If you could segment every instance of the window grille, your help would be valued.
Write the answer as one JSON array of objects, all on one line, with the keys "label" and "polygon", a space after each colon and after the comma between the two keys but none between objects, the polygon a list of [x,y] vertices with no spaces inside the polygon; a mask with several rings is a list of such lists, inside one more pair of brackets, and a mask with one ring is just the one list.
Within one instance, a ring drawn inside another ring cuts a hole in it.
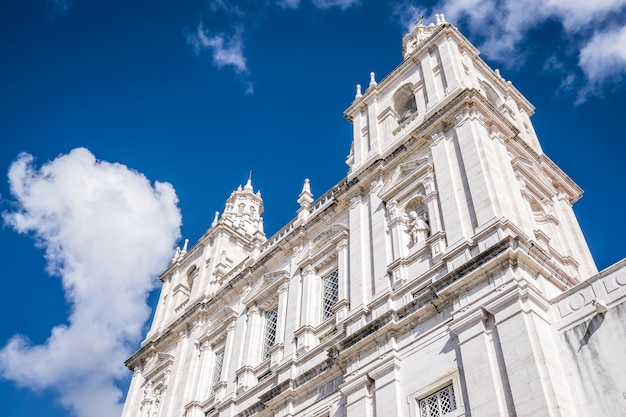
[{"label": "window grille", "polygon": [[336,269],[323,278],[323,286],[322,317],[324,321],[334,315],[333,308],[338,301],[338,270]]},{"label": "window grille", "polygon": [[263,359],[266,359],[270,357],[270,353],[269,351],[272,346],[274,346],[276,339],[277,324],[278,314],[278,307],[275,307],[265,312],[265,329],[264,334],[263,355]]},{"label": "window grille", "polygon": [[457,409],[452,383],[436,392],[420,400],[419,401],[420,417],[437,417],[444,416]]},{"label": "window grille", "polygon": [[215,385],[221,381],[221,377],[224,359],[224,351],[223,349],[218,352],[215,355],[214,365],[213,370],[212,382],[211,387],[215,386]]}]

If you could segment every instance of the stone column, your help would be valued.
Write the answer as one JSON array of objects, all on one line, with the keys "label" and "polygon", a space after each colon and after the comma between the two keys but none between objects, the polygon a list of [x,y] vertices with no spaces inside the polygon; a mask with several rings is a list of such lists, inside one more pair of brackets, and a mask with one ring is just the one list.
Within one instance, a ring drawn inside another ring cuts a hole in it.
[{"label": "stone column", "polygon": [[256,304],[248,308],[247,316],[248,322],[245,340],[243,341],[244,345],[244,353],[242,366],[237,372],[237,392],[240,393],[245,391],[254,385],[256,378],[254,374],[254,367],[259,363],[260,345],[262,343],[261,336],[262,319]]},{"label": "stone column", "polygon": [[147,336],[148,337],[163,326],[166,316],[168,315],[166,310],[168,310],[172,304],[172,300],[171,287],[172,275],[167,275],[164,280],[154,318],[153,323]]},{"label": "stone column", "polygon": [[[236,370],[236,365],[233,359],[237,325],[237,320],[233,319],[228,325],[224,350],[224,360],[223,364],[222,375],[226,375],[225,380],[232,380]],[[226,393],[227,384],[222,384],[215,390],[215,397],[216,401],[223,399]]]},{"label": "stone column", "polygon": [[441,203],[442,223],[445,227],[448,246],[461,240],[473,236],[474,232],[470,212],[469,203],[467,199],[463,177],[464,173],[459,166],[459,156],[452,141],[447,138],[444,132],[437,132],[430,137],[432,142],[431,149],[435,173],[439,189],[446,190],[446,195],[442,197]]},{"label": "stone column", "polygon": [[278,291],[279,296],[278,303],[278,312],[276,334],[276,338],[275,343],[271,350],[271,366],[276,366],[282,360],[284,351],[285,330],[287,317],[287,301],[289,287],[288,283],[284,283],[279,286]]},{"label": "stone column", "polygon": [[401,364],[401,360],[392,353],[378,363],[375,369],[368,372],[369,377],[375,381],[373,385],[374,391],[376,416],[382,416],[386,415],[398,417],[403,417],[405,414],[405,407],[403,406],[401,386],[399,375]]},{"label": "stone column", "polygon": [[431,253],[433,259],[437,258],[444,250],[446,246],[445,232],[442,223],[441,214],[438,199],[438,194],[435,187],[433,175],[429,173],[425,186],[426,192],[427,194],[423,200],[428,212],[428,219],[430,230],[430,237],[437,236],[436,238],[429,238]]},{"label": "stone column", "polygon": [[456,123],[454,129],[456,136],[452,143],[456,142],[457,159],[463,180],[465,196],[468,201],[469,215],[474,217],[474,229],[481,226],[496,218],[500,218],[503,214],[496,190],[503,190],[518,184],[504,184],[504,179],[499,171],[498,166],[490,161],[495,158],[498,153],[494,152],[493,143],[484,125],[483,116],[476,109],[466,108],[456,116]]},{"label": "stone column", "polygon": [[350,306],[349,286],[348,251],[348,243],[347,239],[342,239],[337,245],[336,247],[338,259],[338,301],[334,308],[335,314],[336,327],[341,330],[343,327],[343,322],[347,316]]},{"label": "stone column", "polygon": [[440,98],[439,93],[437,90],[435,79],[434,77],[433,66],[431,62],[432,57],[428,54],[421,59],[419,64],[421,69],[422,76],[423,76],[425,95],[427,99],[426,108],[427,110],[431,108],[439,102]]},{"label": "stone column", "polygon": [[407,245],[406,238],[407,223],[406,218],[398,213],[397,203],[395,200],[388,203],[387,206],[389,218],[389,228],[391,236],[392,260],[395,260],[406,257],[407,253],[406,251]]},{"label": "stone column", "polygon": [[379,154],[382,151],[381,136],[379,133],[378,116],[378,105],[376,96],[379,92],[375,92],[374,98],[367,108],[368,131],[369,139],[369,151],[365,159],[366,160],[373,153]]},{"label": "stone column", "polygon": [[[447,92],[453,91],[453,90],[462,85],[462,81],[464,78],[464,72],[462,68],[462,61],[460,52],[457,43],[450,38],[447,38],[437,46],[441,63],[443,73],[444,73],[448,86]],[[471,81],[467,75],[468,80],[465,84],[470,87]]]},{"label": "stone column", "polygon": [[[189,358],[186,362],[187,372],[187,379],[188,383],[185,384],[182,396],[183,404],[198,400],[197,391],[198,387],[202,382],[202,378],[201,378],[203,370],[202,361],[202,354],[201,350],[202,346],[195,343],[190,343],[188,351],[186,355]],[[201,322],[197,321],[194,324],[199,328]]]},{"label": "stone column", "polygon": [[198,348],[198,352],[199,358],[197,368],[199,368],[199,374],[195,379],[195,383],[196,387],[194,395],[192,399],[198,401],[203,401],[207,399],[210,394],[211,387],[210,386],[210,379],[209,370],[211,367],[211,363],[210,359],[211,355],[210,346],[208,341],[201,344]]},{"label": "stone column", "polygon": [[368,254],[368,242],[366,211],[362,196],[356,196],[351,199],[349,213],[350,237],[350,263],[349,267],[351,274],[350,285],[351,309],[357,309],[362,307],[369,302],[370,294],[370,272]]},{"label": "stone column", "polygon": [[190,340],[190,330],[184,330],[179,333],[179,338],[176,350],[173,373],[171,376],[170,371],[166,370],[163,380],[163,388],[161,395],[163,399],[160,409],[162,416],[169,416],[177,413],[173,411],[179,407],[183,405],[173,401],[175,398],[174,393],[178,392],[183,389],[183,385],[188,380],[185,376],[187,370],[184,365],[186,359],[190,354],[189,350]]},{"label": "stone column", "polygon": [[369,213],[368,220],[370,223],[370,234],[369,238],[370,242],[368,246],[367,257],[371,258],[371,266],[372,294],[377,294],[389,290],[389,281],[387,277],[387,246],[385,214],[384,206],[382,201],[378,195],[378,191],[382,188],[383,184],[381,180],[375,180],[370,184],[369,203]]},{"label": "stone column", "polygon": [[[498,300],[502,306],[493,312],[493,325],[497,338],[495,346],[501,350],[501,358],[506,370],[506,375],[512,396],[511,401],[518,416],[540,417],[549,416],[553,417],[562,416],[563,406],[559,405],[554,387],[565,381],[559,377],[559,357],[552,339],[553,333],[546,321],[545,313],[540,309],[548,309],[547,305],[537,306],[533,300],[538,300],[537,294],[532,294],[532,298],[523,293],[534,291],[522,280],[518,291],[511,292],[509,303],[505,304],[502,299]],[[538,328],[544,328],[540,335]]]},{"label": "stone column", "polygon": [[143,376],[139,367],[135,367],[133,373],[127,396],[121,416],[122,417],[133,417],[139,415],[139,409],[136,407],[141,404],[142,390],[142,386],[145,382]]},{"label": "stone column", "polygon": [[345,408],[347,417],[373,417],[373,397],[371,390],[373,382],[369,376],[365,375],[361,375],[346,382],[339,387],[339,389],[346,403]]},{"label": "stone column", "polygon": [[302,301],[300,319],[301,317],[300,326],[294,334],[297,339],[297,351],[300,355],[317,345],[317,339],[314,333],[314,327],[319,323],[320,301],[321,301],[319,287],[320,289],[319,280],[312,265],[308,265],[301,271],[302,281]]},{"label": "stone column", "polygon": [[[450,328],[458,337],[460,359],[459,362],[464,364],[463,371],[467,393],[468,404],[472,415],[484,417],[499,417],[514,416],[515,409],[511,409],[511,394],[507,382],[502,379],[502,368],[497,358],[493,342],[486,326],[487,315],[481,310],[459,320],[455,319]],[[462,393],[458,393],[459,403]]]}]

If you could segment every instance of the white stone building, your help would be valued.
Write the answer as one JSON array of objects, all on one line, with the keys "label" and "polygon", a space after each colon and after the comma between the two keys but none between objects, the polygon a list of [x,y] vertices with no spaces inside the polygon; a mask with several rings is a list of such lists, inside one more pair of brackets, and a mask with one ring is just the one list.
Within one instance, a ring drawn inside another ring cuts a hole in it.
[{"label": "white stone building", "polygon": [[544,154],[529,119],[535,109],[514,87],[480,60],[478,51],[440,14],[435,25],[419,25],[403,39],[404,62],[377,84],[373,73],[368,87],[358,93],[344,115],[354,126],[348,177],[315,201],[307,180],[300,195],[297,217],[268,240],[263,232],[263,201],[250,182],[233,192],[207,232],[191,249],[182,248],[162,276],[163,286],[153,324],[140,349],[126,363],[134,373],[122,417],[285,416],[337,417],[532,416],[626,416],[626,362],[623,355],[626,338],[626,260],[598,273],[571,206],[583,191]]}]

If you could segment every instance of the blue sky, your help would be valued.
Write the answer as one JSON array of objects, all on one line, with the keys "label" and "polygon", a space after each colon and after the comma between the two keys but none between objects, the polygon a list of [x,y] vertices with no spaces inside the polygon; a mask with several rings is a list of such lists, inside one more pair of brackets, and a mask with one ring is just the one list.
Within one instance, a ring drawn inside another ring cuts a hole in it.
[{"label": "blue sky", "polygon": [[139,346],[156,294],[156,275],[167,263],[180,239],[189,238],[192,245],[206,230],[228,196],[254,170],[253,184],[263,193],[265,226],[268,237],[294,217],[303,180],[310,177],[313,194],[319,196],[347,174],[345,159],[351,143],[351,126],[341,115],[354,98],[356,83],[367,85],[372,70],[381,78],[401,62],[401,38],[420,13],[428,24],[440,11],[483,51],[483,58],[516,86],[537,108],[533,121],[545,152],[586,191],[575,210],[599,268],[604,268],[626,256],[623,180],[626,176],[624,120],[626,108],[626,0],[587,1],[553,0],[548,7],[538,0],[445,0],[437,2],[379,2],[364,0],[186,1],[9,0],[0,2],[0,171],[1,251],[3,258],[0,340],[0,414],[10,416],[116,416],[131,374],[121,362]]}]

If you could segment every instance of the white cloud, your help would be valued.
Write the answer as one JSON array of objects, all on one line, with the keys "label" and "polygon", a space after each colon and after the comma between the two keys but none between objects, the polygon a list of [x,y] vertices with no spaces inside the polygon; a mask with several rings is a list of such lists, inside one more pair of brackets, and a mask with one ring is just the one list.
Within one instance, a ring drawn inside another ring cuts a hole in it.
[{"label": "white cloud", "polygon": [[558,18],[563,24],[566,30],[571,32],[582,31],[586,31],[590,29],[587,25],[596,22],[602,22],[609,16],[618,11],[626,5],[626,0],[549,0],[547,3],[547,10],[549,14]]},{"label": "white cloud", "polygon": [[419,17],[425,15],[426,7],[416,6],[411,0],[403,0],[392,4],[392,14],[394,19],[398,21],[405,31],[408,34],[416,24]]},{"label": "white cloud", "polygon": [[244,14],[243,10],[237,5],[230,1],[226,0],[209,0],[209,9],[213,12],[224,12],[228,14],[242,17]]},{"label": "white cloud", "polygon": [[[230,28],[230,32],[219,32],[215,30],[208,31],[202,22],[196,27],[195,31],[187,35],[187,43],[191,45],[197,54],[207,51],[211,53],[214,66],[218,68],[231,67],[239,74],[244,74],[245,94],[253,94],[253,84],[249,79],[250,75],[244,50],[243,31],[249,25],[256,27],[259,23],[259,18],[268,7],[277,7],[284,10],[294,10],[300,8],[301,0],[277,0],[273,2],[237,2],[233,0],[209,0],[208,4],[210,12],[210,18],[217,24],[222,26],[226,23]],[[336,8],[343,10],[360,4],[361,0],[311,0],[312,5],[319,9],[327,9]]]},{"label": "white cloud", "polygon": [[[563,39],[567,44],[566,51],[572,55],[579,54],[579,68],[586,79],[577,81],[587,93],[600,94],[603,85],[622,78],[626,71],[624,63],[624,16],[626,12],[626,0],[453,0],[441,0],[432,10],[444,12],[448,21],[458,25],[466,23],[473,38],[481,39],[477,46],[488,58],[500,61],[506,65],[517,66],[529,50],[521,50],[530,31],[541,27],[549,22],[557,22],[562,25]],[[575,69],[570,67],[569,71],[563,73],[564,83],[571,86],[575,77]],[[617,20],[620,29],[600,30],[599,28],[614,27]],[[544,68],[554,68],[550,62]],[[406,27],[406,20],[398,19]],[[402,16],[396,12],[395,16]]]},{"label": "white cloud", "polygon": [[312,0],[312,3],[317,7],[322,9],[326,9],[334,7],[338,7],[339,9],[344,10],[352,6],[358,5],[360,2],[360,0]]},{"label": "white cloud", "polygon": [[282,8],[289,9],[294,9],[298,8],[300,4],[300,0],[277,0],[277,5]]},{"label": "white cloud", "polygon": [[195,32],[191,34],[187,37],[187,42],[193,46],[198,55],[205,50],[210,51],[214,64],[219,68],[226,66],[232,66],[237,73],[244,73],[248,72],[246,61],[243,51],[242,30],[241,26],[236,26],[231,37],[223,34],[210,35],[204,28],[201,22],[197,27]]},{"label": "white cloud", "polygon": [[599,32],[595,32],[589,41],[582,49],[579,56],[579,65],[588,81],[587,93],[597,93],[603,83],[607,80],[619,82],[624,79],[626,72],[626,26],[622,26]]},{"label": "white cloud", "polygon": [[[11,166],[9,172],[10,187],[17,204],[16,211],[3,213],[5,223],[20,233],[31,234],[45,250],[48,272],[60,277],[71,310],[67,325],[55,326],[45,344],[34,345],[24,336],[16,334],[0,352],[0,375],[30,389],[52,389],[58,393],[60,402],[78,417],[108,417],[121,415],[121,393],[114,384],[128,374],[123,364],[141,339],[143,326],[150,313],[145,299],[156,283],[155,275],[161,271],[171,256],[174,243],[179,238],[181,218],[174,189],[170,184],[155,182],[153,187],[143,175],[120,164],[98,161],[87,149],[79,148],[57,158],[36,169],[32,155],[21,154]],[[27,306],[28,294],[23,294]]]},{"label": "white cloud", "polygon": [[449,22],[458,23],[465,19],[473,35],[485,38],[479,48],[491,58],[503,61],[507,61],[519,53],[516,49],[525,37],[529,30],[545,22],[549,15],[543,0],[444,0],[439,6]]}]

